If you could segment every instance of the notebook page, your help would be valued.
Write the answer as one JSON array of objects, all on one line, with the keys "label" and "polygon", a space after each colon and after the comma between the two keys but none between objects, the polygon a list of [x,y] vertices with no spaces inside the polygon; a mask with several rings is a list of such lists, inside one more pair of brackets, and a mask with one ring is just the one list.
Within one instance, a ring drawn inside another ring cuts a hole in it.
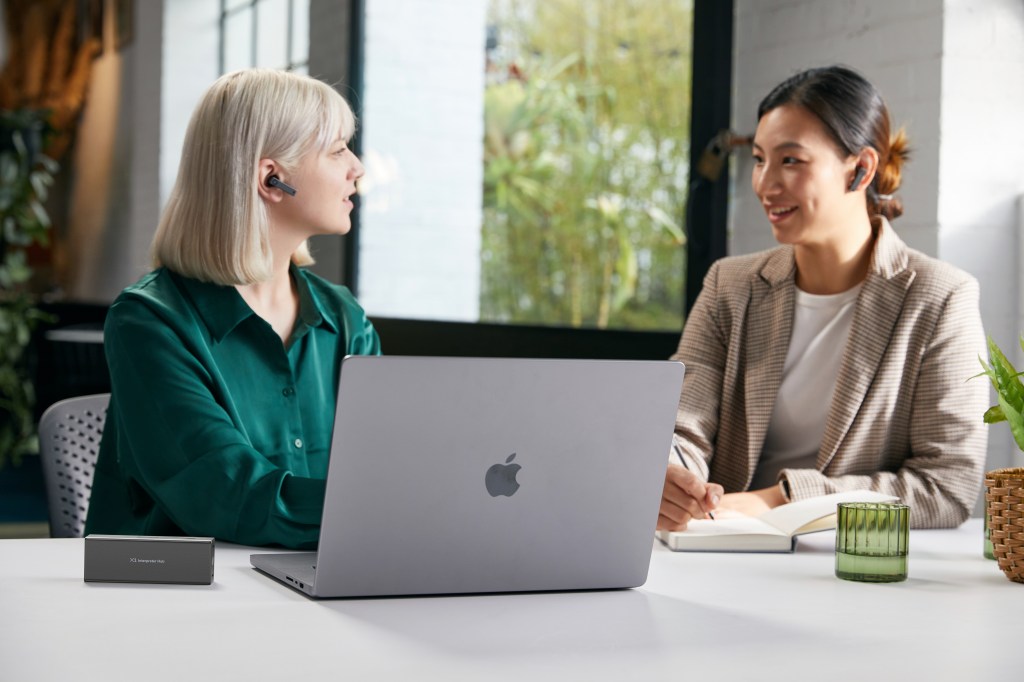
[{"label": "notebook page", "polygon": [[[791,535],[797,532],[805,525],[836,513],[837,504],[843,502],[875,502],[894,501],[896,497],[868,490],[857,490],[837,493],[803,500],[782,505],[760,515],[757,519],[778,529],[782,534]],[[833,523],[823,527],[835,527]]]}]

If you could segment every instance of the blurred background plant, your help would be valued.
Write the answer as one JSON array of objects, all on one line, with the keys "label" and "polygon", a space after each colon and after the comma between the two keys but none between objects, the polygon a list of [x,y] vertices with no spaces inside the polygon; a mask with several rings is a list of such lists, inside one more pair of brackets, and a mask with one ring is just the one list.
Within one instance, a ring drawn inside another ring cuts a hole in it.
[{"label": "blurred background plant", "polygon": [[3,10],[7,36],[7,60],[0,71],[0,469],[9,462],[19,463],[23,455],[38,452],[35,418],[35,392],[32,380],[30,345],[33,331],[42,321],[53,321],[38,308],[40,294],[52,286],[46,275],[50,267],[51,219],[45,205],[62,159],[72,144],[85,99],[94,57],[102,51],[102,30],[86,6],[76,0],[5,0]]},{"label": "blurred background plant", "polygon": [[19,462],[23,454],[38,452],[34,420],[35,394],[26,352],[36,325],[48,318],[36,306],[37,298],[31,288],[32,270],[28,261],[29,250],[35,245],[48,245],[50,221],[43,205],[57,169],[57,164],[42,153],[43,139],[48,129],[47,112],[22,110],[13,112],[0,111],[0,426],[0,469],[9,461]]},{"label": "blurred background plant", "polygon": [[492,0],[489,6],[484,155],[484,221],[482,239],[481,320],[609,328],[681,330],[684,310],[685,254],[684,220],[688,179],[691,59],[690,35],[693,3],[689,0],[623,0],[611,3],[574,0]]}]

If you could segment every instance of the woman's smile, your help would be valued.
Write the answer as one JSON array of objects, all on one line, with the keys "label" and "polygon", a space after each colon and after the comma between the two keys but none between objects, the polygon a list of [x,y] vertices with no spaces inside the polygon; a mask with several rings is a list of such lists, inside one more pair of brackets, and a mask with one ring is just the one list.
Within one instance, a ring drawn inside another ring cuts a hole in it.
[{"label": "woman's smile", "polygon": [[767,204],[764,205],[769,221],[773,224],[779,224],[783,222],[793,215],[798,209],[796,205],[788,206],[782,206]]}]

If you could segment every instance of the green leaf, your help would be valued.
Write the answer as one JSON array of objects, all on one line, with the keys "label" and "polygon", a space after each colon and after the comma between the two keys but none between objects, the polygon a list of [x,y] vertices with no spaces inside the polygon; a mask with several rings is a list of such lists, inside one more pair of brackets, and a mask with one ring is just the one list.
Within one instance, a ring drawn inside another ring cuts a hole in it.
[{"label": "green leaf", "polygon": [[1019,449],[1024,450],[1024,414],[1020,411],[1015,409],[1002,395],[998,395],[999,406],[1006,418],[1010,426],[1011,432]]},{"label": "green leaf", "polygon": [[664,210],[657,206],[649,206],[646,211],[648,215],[656,225],[666,231],[677,245],[685,245],[686,241],[686,237],[683,228],[672,219]]},{"label": "green leaf", "polygon": [[40,163],[45,171],[52,176],[56,175],[59,170],[59,163],[55,160],[47,156],[41,154],[38,155],[36,160]]},{"label": "green leaf", "polygon": [[50,227],[50,220],[46,211],[38,201],[34,200],[29,204],[37,222],[40,227]]},{"label": "green leaf", "polygon": [[621,310],[626,304],[635,295],[639,269],[636,252],[625,231],[619,231],[619,254],[615,266],[615,273],[617,277],[617,283],[612,304],[612,310]]},{"label": "green leaf", "polygon": [[985,413],[983,419],[984,423],[991,424],[998,423],[1007,420],[1000,406],[996,405],[989,408]]},{"label": "green leaf", "polygon": [[30,174],[30,182],[37,199],[43,201],[47,198],[48,188],[53,182],[52,176],[47,173],[37,171]]},{"label": "green leaf", "polygon": [[1019,413],[1024,412],[1024,386],[1020,379],[1020,375],[990,336],[988,340],[989,356],[989,363],[981,362],[985,373],[990,379],[997,394]]}]

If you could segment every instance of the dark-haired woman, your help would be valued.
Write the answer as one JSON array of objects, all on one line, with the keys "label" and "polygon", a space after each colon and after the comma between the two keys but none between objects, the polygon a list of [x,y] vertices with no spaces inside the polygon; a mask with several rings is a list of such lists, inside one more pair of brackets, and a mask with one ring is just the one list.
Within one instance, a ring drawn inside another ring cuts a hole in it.
[{"label": "dark-haired woman", "polygon": [[986,382],[970,380],[985,349],[977,281],[966,273],[905,246],[889,223],[903,212],[896,194],[908,146],[902,130],[892,133],[888,111],[878,91],[858,73],[840,66],[803,71],[780,84],[760,103],[753,151],[752,185],[780,247],[759,253],[722,259],[712,266],[686,325],[675,357],[688,367],[676,425],[675,451],[688,464],[669,463],[658,528],[679,529],[714,508],[753,516],[783,503],[845,490],[868,489],[895,495],[912,507],[911,520],[915,527],[952,527],[967,519],[979,491],[988,435],[981,418],[988,400]]}]

